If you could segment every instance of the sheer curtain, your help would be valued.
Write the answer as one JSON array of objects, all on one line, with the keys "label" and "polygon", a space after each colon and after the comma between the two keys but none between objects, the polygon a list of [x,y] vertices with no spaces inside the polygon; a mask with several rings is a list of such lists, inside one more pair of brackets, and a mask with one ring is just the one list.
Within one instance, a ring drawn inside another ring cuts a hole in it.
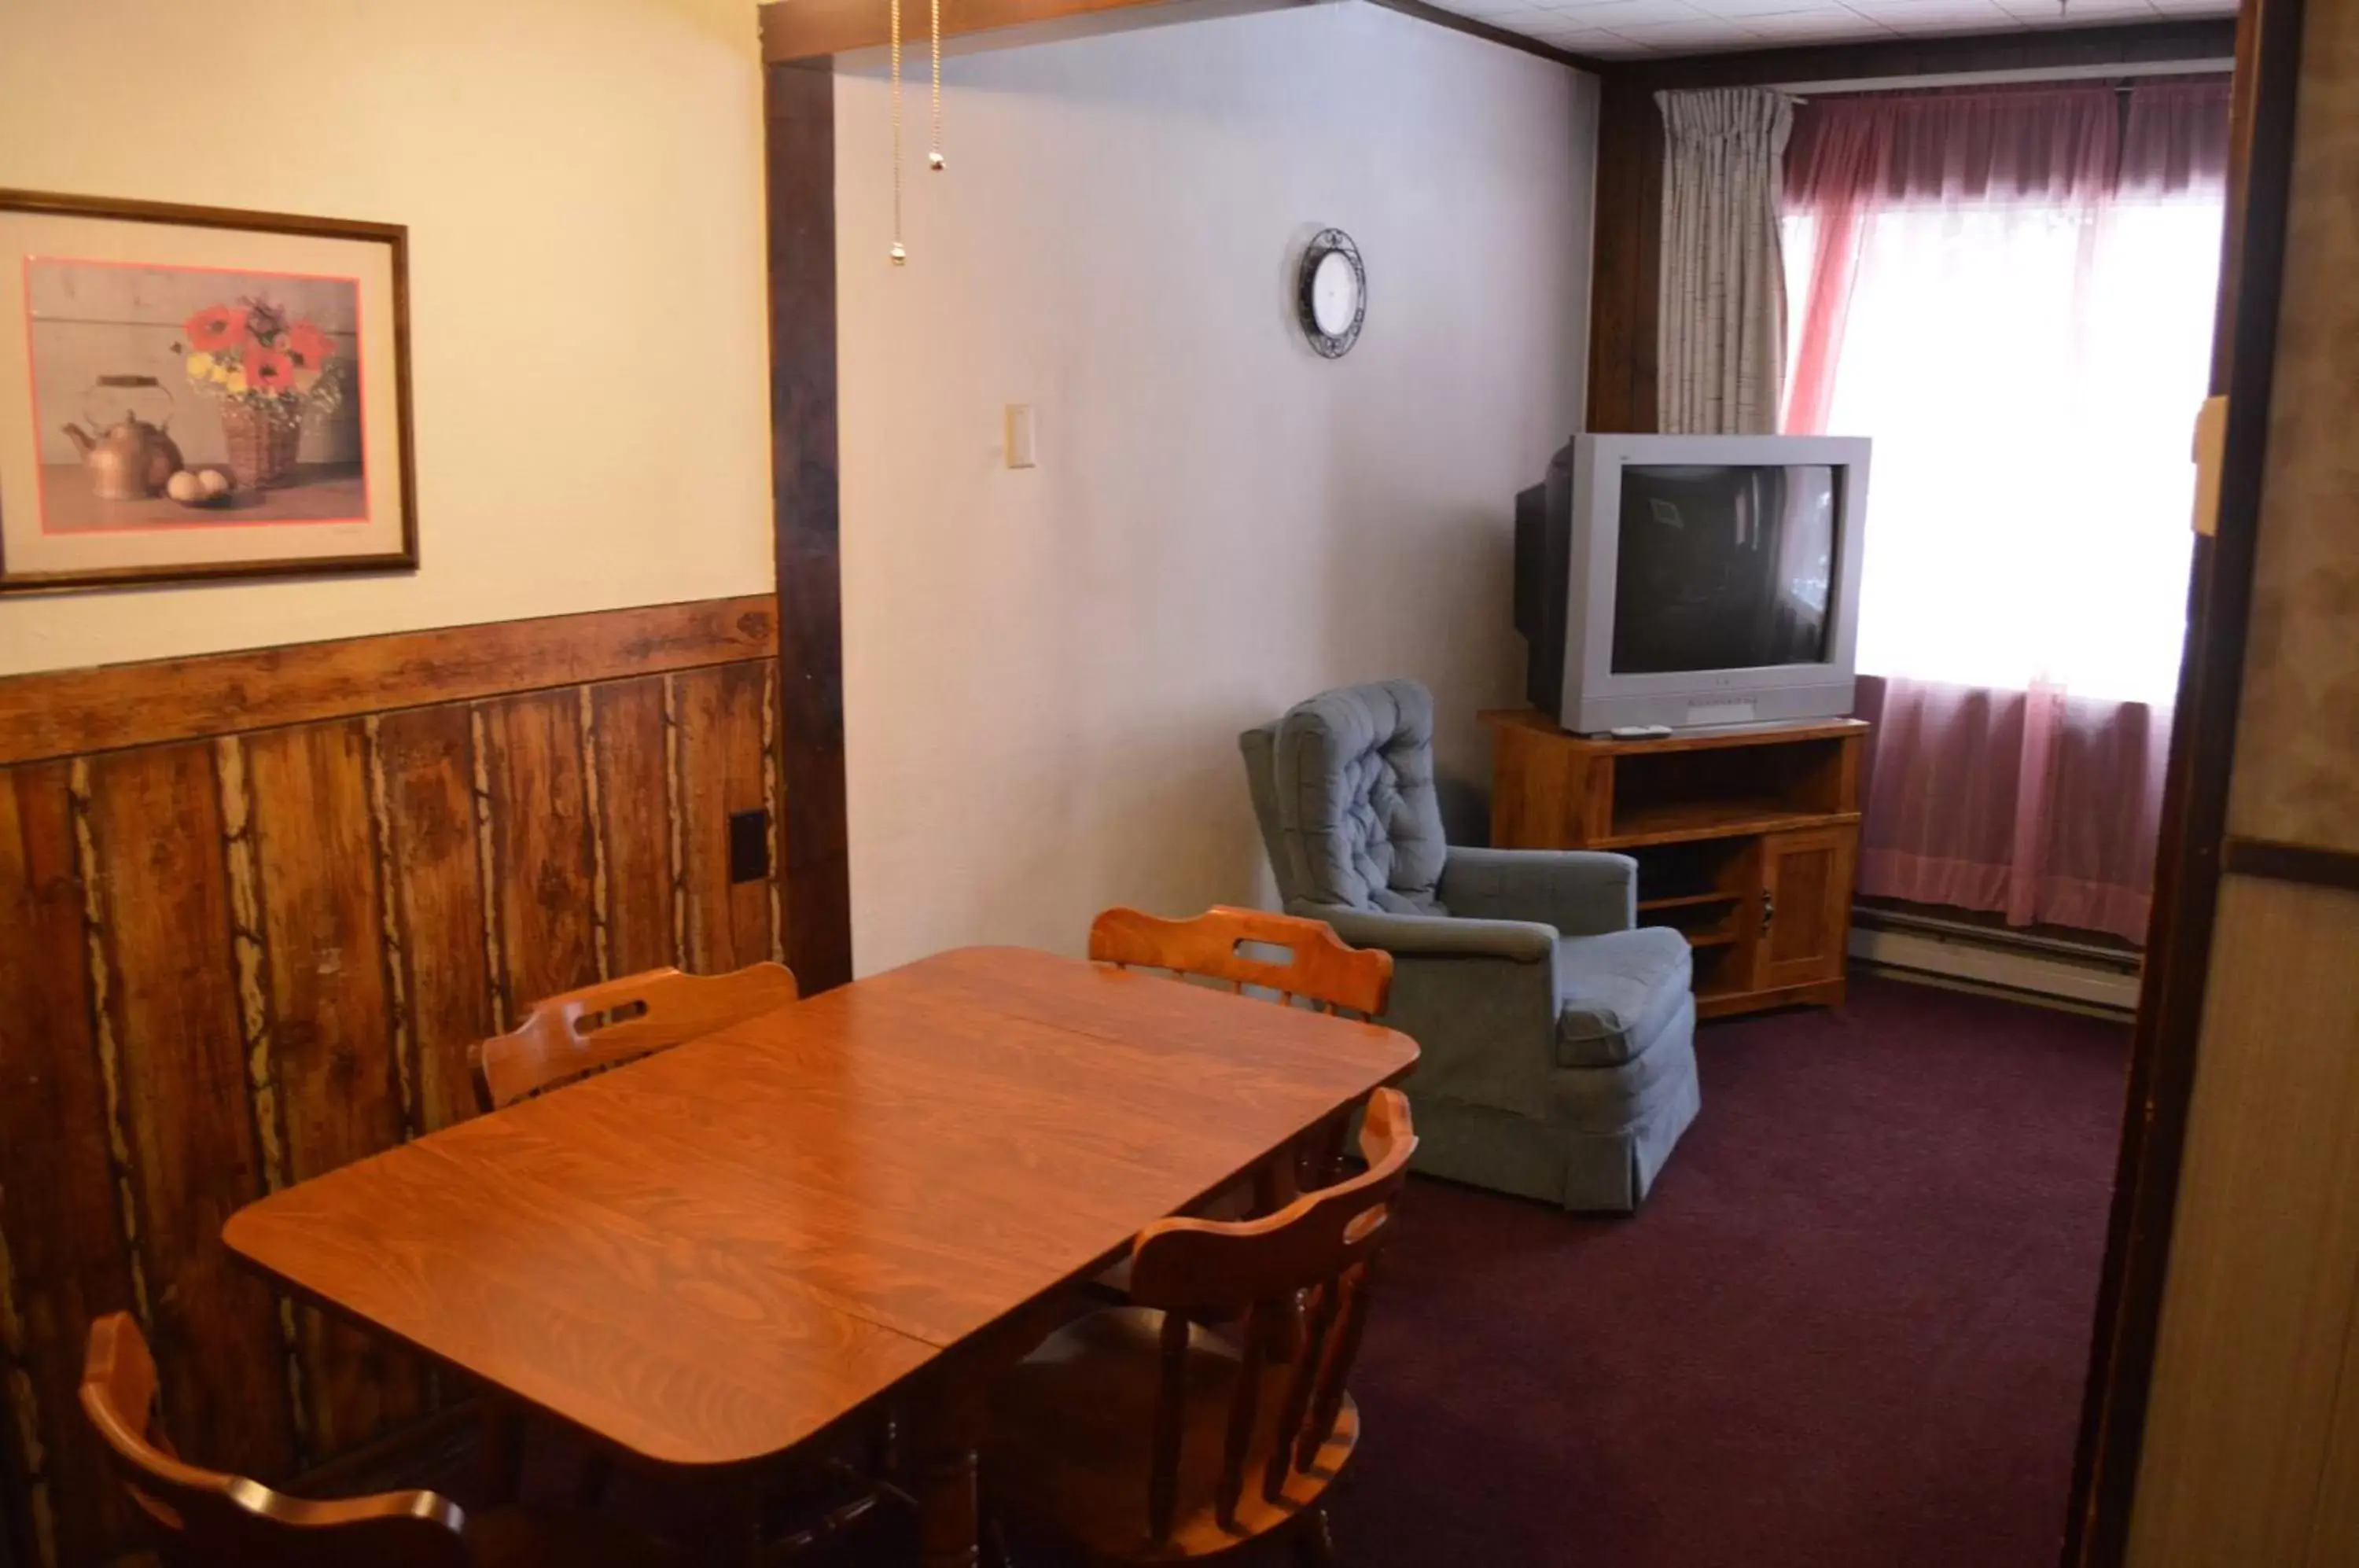
[{"label": "sheer curtain", "polygon": [[1788,286],[1795,311],[1785,428],[1872,435],[1875,444],[1859,641],[1864,711],[1878,718],[1862,854],[1861,890],[2143,937],[2183,622],[2192,493],[2191,426],[2207,378],[2227,153],[2227,84],[2205,82],[1884,94],[1813,102],[1798,111],[1786,186]]}]

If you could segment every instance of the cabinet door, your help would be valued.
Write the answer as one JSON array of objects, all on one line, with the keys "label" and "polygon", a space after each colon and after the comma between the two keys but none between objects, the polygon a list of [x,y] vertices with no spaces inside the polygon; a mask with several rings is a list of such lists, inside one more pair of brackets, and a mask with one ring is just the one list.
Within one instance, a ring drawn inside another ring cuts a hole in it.
[{"label": "cabinet door", "polygon": [[1756,950],[1755,985],[1761,990],[1836,980],[1843,975],[1854,869],[1856,829],[1844,827],[1768,833],[1762,838],[1763,926]]}]

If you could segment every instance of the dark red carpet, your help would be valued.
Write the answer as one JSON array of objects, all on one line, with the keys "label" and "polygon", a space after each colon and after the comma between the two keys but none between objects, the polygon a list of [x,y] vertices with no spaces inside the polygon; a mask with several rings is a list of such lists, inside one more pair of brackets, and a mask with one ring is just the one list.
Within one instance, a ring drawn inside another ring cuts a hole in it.
[{"label": "dark red carpet", "polygon": [[1698,1037],[1705,1106],[1641,1214],[1594,1221],[1434,1181],[1413,1186],[1356,1381],[1368,1434],[1335,1519],[1339,1545],[1354,1568],[1434,1568],[1457,1563],[1635,1568],[2050,1568],[2060,1537],[2123,1091],[2128,1030],[2093,1019],[1889,981],[1858,981],[1847,1020],[1808,1010],[1707,1026]]}]

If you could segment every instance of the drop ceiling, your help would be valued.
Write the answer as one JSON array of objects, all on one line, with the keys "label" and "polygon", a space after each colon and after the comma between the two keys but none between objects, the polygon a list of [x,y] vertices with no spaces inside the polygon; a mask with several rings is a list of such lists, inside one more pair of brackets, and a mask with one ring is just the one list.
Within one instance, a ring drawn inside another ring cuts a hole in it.
[{"label": "drop ceiling", "polygon": [[2235,0],[1430,0],[1442,8],[1571,52],[1603,59],[1627,59],[1793,46],[2180,20],[2234,15]]}]

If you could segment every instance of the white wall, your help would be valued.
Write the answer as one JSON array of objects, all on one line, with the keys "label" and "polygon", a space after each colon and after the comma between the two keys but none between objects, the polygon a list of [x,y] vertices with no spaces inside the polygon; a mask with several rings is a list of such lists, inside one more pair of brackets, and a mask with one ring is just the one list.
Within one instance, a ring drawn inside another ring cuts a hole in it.
[{"label": "white wall", "polygon": [[[868,972],[949,945],[989,940],[1076,951],[1094,909],[1119,901],[1173,914],[1269,890],[1234,740],[1238,731],[1327,686],[1397,674],[1420,678],[1438,694],[1442,768],[1470,789],[1489,775],[1476,709],[1519,700],[1522,649],[1510,624],[1512,499],[1578,422],[1584,376],[1594,82],[1556,65],[1374,6],[1346,2],[957,58],[947,63],[947,174],[925,172],[923,57],[908,90],[907,268],[889,267],[889,114],[881,64],[866,59],[839,69],[836,110],[846,694],[855,961]],[[1353,234],[1368,265],[1370,308],[1359,346],[1339,363],[1317,359],[1291,322],[1291,265],[1305,237],[1328,223]],[[1013,473],[1000,465],[1003,404],[1037,406],[1041,465]]]},{"label": "white wall", "polygon": [[0,0],[0,185],[398,222],[410,227],[419,516],[424,564],[418,573],[0,599],[0,673],[768,590],[774,578],[769,531],[760,71],[753,0]]}]

